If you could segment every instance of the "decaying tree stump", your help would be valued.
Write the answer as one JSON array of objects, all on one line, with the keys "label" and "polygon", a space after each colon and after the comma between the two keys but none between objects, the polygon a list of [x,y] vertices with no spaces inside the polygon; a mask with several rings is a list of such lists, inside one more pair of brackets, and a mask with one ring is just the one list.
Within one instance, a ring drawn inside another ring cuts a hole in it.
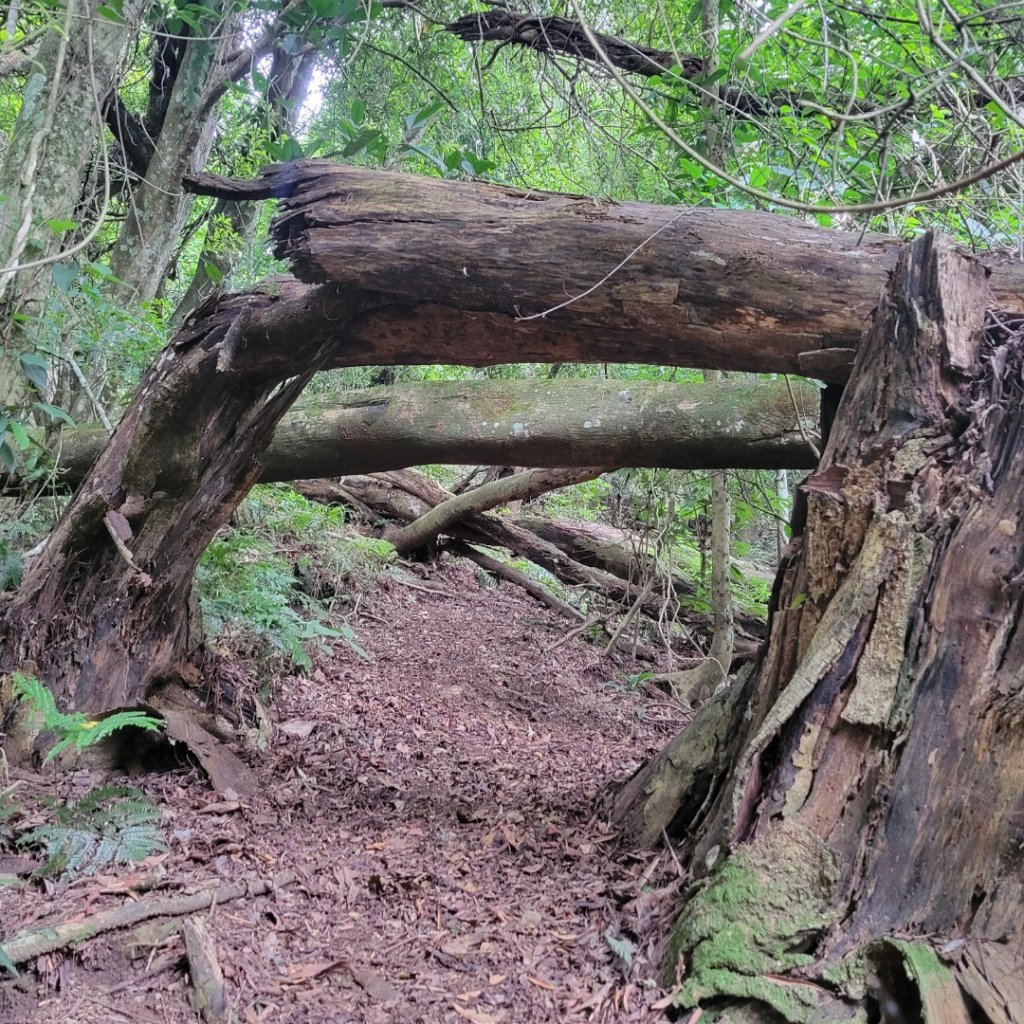
[{"label": "decaying tree stump", "polygon": [[1024,886],[1024,616],[1024,329],[984,321],[989,294],[984,269],[927,235],[902,257],[861,349],[820,468],[804,486],[792,542],[776,582],[767,652],[746,683],[704,708],[693,727],[617,794],[618,819],[652,842],[667,828],[681,838],[682,856],[701,885],[689,892],[672,939],[666,971],[679,982],[679,1006],[710,1008],[739,999],[741,1021],[816,1021],[847,1019],[858,1009],[889,1020],[1024,1021],[1024,923],[1020,911]]}]

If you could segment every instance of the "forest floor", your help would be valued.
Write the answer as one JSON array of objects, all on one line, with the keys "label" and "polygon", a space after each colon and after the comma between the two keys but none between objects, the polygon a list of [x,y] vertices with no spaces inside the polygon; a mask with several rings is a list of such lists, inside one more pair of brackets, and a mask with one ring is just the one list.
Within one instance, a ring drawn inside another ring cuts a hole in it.
[{"label": "forest floor", "polygon": [[[71,920],[122,904],[146,888],[145,898],[171,897],[199,883],[262,879],[290,870],[295,880],[266,895],[238,898],[196,914],[212,939],[238,1022],[466,1022],[480,1024],[663,1019],[655,950],[649,944],[679,885],[671,854],[633,850],[603,818],[601,799],[610,783],[625,778],[684,724],[683,709],[657,694],[629,689],[620,665],[578,636],[561,643],[567,626],[514,587],[484,588],[471,568],[448,563],[423,577],[383,577],[363,597],[351,621],[369,662],[340,642],[305,675],[280,680],[270,707],[276,724],[267,751],[250,758],[262,790],[250,801],[225,800],[192,768],[134,779],[164,810],[169,849],[126,872],[63,883],[0,889],[0,930],[7,938],[29,927]],[[0,1023],[195,1022],[178,918],[163,918],[166,927],[105,932],[77,949],[41,956],[19,978],[0,982]],[[54,778],[23,777],[21,795],[54,790]],[[69,785],[83,791],[100,780],[80,770]]]}]

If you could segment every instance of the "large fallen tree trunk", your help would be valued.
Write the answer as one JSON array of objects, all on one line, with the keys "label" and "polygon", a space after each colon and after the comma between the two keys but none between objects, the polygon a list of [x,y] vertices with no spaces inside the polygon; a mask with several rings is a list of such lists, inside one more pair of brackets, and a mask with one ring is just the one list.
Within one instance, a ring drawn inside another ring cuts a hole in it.
[{"label": "large fallen tree trunk", "polygon": [[[295,331],[323,330],[331,315],[345,318],[344,340],[331,352],[332,365],[546,361],[646,363],[799,374],[835,382],[847,378],[853,354],[901,243],[890,237],[825,229],[794,219],[744,211],[621,203],[474,183],[447,182],[309,159],[268,169],[260,180],[243,182],[203,175],[188,180],[195,191],[232,199],[280,197],[280,213],[272,228],[278,257],[290,260],[301,281],[350,286],[377,295],[358,319],[325,287],[305,296],[287,281],[278,285],[280,300],[289,300]],[[993,270],[992,283],[1000,303],[1008,309],[1024,310],[1024,267],[1009,262]],[[262,314],[254,314],[249,331],[258,331]]]},{"label": "large fallen tree trunk", "polygon": [[[377,472],[425,464],[511,464],[554,468],[594,464],[685,469],[724,468],[812,468],[815,464],[817,390],[803,381],[726,381],[719,384],[565,380],[435,382],[366,389],[331,395],[303,397],[282,419],[261,459],[261,483]],[[63,431],[58,468],[62,481],[74,485],[82,480],[110,438],[102,427],[84,426]]]},{"label": "large fallen tree trunk", "polygon": [[802,488],[803,512],[794,519],[794,539],[777,581],[767,651],[749,681],[703,710],[695,726],[621,791],[617,817],[650,842],[668,830],[680,840],[676,853],[699,881],[686,896],[665,965],[678,985],[677,1005],[748,1022],[870,1020],[1018,1023],[1024,1020],[1024,863],[1021,858],[1024,758],[1024,324],[984,320],[987,291],[982,268],[926,235],[902,259],[859,357],[818,473]]},{"label": "large fallen tree trunk", "polygon": [[[734,211],[664,209],[520,192],[491,186],[439,182],[302,160],[271,172],[249,193],[289,195],[275,229],[278,248],[313,285],[285,278],[240,295],[219,296],[197,311],[148,371],[132,404],[14,596],[4,601],[0,669],[31,669],[51,686],[62,707],[94,712],[144,701],[169,681],[202,679],[192,663],[197,621],[188,613],[197,558],[261,473],[259,461],[279,421],[315,371],[334,365],[430,362],[484,363],[519,359],[675,363],[846,376],[844,349],[851,350],[895,254],[895,241],[826,231],[790,220]],[[1018,308],[1024,270],[1007,266],[992,275],[1002,306]]]}]

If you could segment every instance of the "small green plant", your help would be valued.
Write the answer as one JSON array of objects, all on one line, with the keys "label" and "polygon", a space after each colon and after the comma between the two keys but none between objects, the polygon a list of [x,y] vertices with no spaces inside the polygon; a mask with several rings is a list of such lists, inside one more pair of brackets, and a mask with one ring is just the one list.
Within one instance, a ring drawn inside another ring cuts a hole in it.
[{"label": "small green plant", "polygon": [[326,613],[322,603],[298,589],[294,570],[284,558],[274,552],[269,542],[240,531],[213,541],[204,554],[197,576],[204,619],[210,632],[220,635],[232,630],[250,632],[261,642],[283,652],[296,667],[307,670],[312,666],[310,650],[324,639],[341,638],[365,657],[350,627],[343,624],[337,628],[326,625],[319,617]]},{"label": "small green plant", "polygon": [[13,794],[21,783],[16,782],[0,791],[0,848],[8,848],[14,844],[16,831],[11,823],[23,813],[23,809],[13,798]]},{"label": "small green plant", "polygon": [[150,731],[157,731],[162,727],[159,719],[134,710],[119,711],[102,719],[91,719],[79,712],[64,713],[59,710],[49,689],[35,677],[16,672],[12,676],[14,695],[26,701],[41,718],[42,727],[57,736],[57,741],[44,757],[44,764],[54,759],[70,746],[79,754],[87,747],[100,741],[118,730],[128,727],[141,728]]},{"label": "small green plant", "polygon": [[[55,821],[33,828],[16,839],[17,846],[42,846],[47,860],[36,873],[36,877],[92,874],[110,865],[138,861],[152,853],[166,849],[160,829],[161,812],[140,790],[122,786],[104,786],[90,790],[81,800],[74,803],[50,802]],[[81,713],[63,713],[57,709],[53,696],[36,676],[12,673],[12,690],[15,696],[28,703],[40,720],[41,727],[55,734],[57,741],[44,757],[44,763],[51,761],[69,746],[80,752],[122,728],[133,727],[154,731],[161,728],[160,720],[138,711],[121,711],[99,720],[91,719]],[[9,792],[0,795],[0,828],[18,809],[6,810]],[[12,970],[14,966],[0,957],[0,966]]]},{"label": "small green plant", "polygon": [[92,875],[109,866],[137,862],[153,853],[167,850],[161,831],[161,811],[140,791],[130,787],[112,785],[94,788],[77,802],[53,805],[55,821],[30,830],[18,838],[18,846],[41,846],[46,858],[44,865],[35,872],[35,877]]}]

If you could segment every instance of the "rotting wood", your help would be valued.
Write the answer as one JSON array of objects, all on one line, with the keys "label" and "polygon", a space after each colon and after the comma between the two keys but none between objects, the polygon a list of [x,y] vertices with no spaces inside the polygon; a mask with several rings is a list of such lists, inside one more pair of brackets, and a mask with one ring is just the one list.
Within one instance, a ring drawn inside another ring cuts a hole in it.
[{"label": "rotting wood", "polygon": [[[292,281],[275,283],[277,310],[255,309],[248,330],[262,339],[281,333],[280,359],[287,359],[287,338],[308,330],[322,331],[332,317],[348,321],[331,356],[333,365],[425,363],[483,364],[522,361],[622,362],[802,374],[816,350],[855,349],[902,243],[893,237],[821,228],[793,218],[744,211],[657,206],[532,191],[487,184],[443,181],[312,160],[268,168],[257,182],[239,182],[210,175],[192,176],[186,185],[199,193],[234,198],[280,197],[280,213],[272,228],[278,257],[290,260],[298,279],[331,285],[309,291]],[[994,258],[990,284],[997,304],[1010,311],[1024,312],[1024,265]],[[822,356],[812,370],[823,379],[841,381],[849,375],[849,352],[836,361]],[[364,315],[354,319],[332,288],[354,289],[364,298]],[[267,288],[250,293],[259,303]]]},{"label": "rotting wood", "polygon": [[[615,813],[650,841],[658,826],[682,830],[678,855],[697,877],[707,876],[683,906],[668,968],[680,967],[679,1005],[697,1010],[740,999],[797,1021],[841,1018],[866,1005],[864,971],[833,988],[836,978],[862,955],[882,972],[879,990],[900,1014],[963,1022],[977,1004],[998,1024],[1022,1024],[1024,1009],[1003,979],[1023,976],[1020,857],[1007,854],[1019,837],[1024,741],[1022,714],[1024,509],[1024,335],[1019,322],[986,321],[984,270],[929,234],[907,247],[861,348],[818,472],[800,492],[791,544],[783,560],[772,603],[769,645],[729,719],[716,733],[723,745],[711,776],[695,780],[689,764],[707,762],[707,743],[681,737],[622,791]],[[826,913],[809,902],[801,910],[801,963],[791,962],[793,914],[776,922],[761,897],[717,913],[699,894],[732,877],[734,894],[755,892],[742,872],[744,850],[765,845],[775,852],[773,876],[817,885],[819,868],[773,841],[782,829],[819,845],[839,869]],[[1006,955],[984,982],[986,967],[970,966],[962,951],[980,948],[998,935]],[[832,994],[800,1005],[790,981],[827,980]],[[896,970],[879,947],[900,936]],[[703,933],[691,923],[712,912]],[[753,947],[759,959],[744,961],[743,950]],[[732,934],[730,953],[717,937]]]},{"label": "rotting wood", "polygon": [[251,878],[242,881],[218,885],[182,895],[169,897],[148,896],[87,917],[49,926],[38,926],[7,938],[0,946],[11,962],[17,965],[47,953],[86,941],[107,931],[130,926],[151,918],[166,916],[177,916],[209,910],[212,906],[242,898],[260,896],[292,884],[295,880],[295,872],[283,871],[269,879]]},{"label": "rotting wood", "polygon": [[203,922],[195,918],[189,918],[181,922],[180,928],[187,958],[192,986],[192,998],[195,1009],[208,1024],[225,1024],[233,1018],[223,975],[213,940]]}]

